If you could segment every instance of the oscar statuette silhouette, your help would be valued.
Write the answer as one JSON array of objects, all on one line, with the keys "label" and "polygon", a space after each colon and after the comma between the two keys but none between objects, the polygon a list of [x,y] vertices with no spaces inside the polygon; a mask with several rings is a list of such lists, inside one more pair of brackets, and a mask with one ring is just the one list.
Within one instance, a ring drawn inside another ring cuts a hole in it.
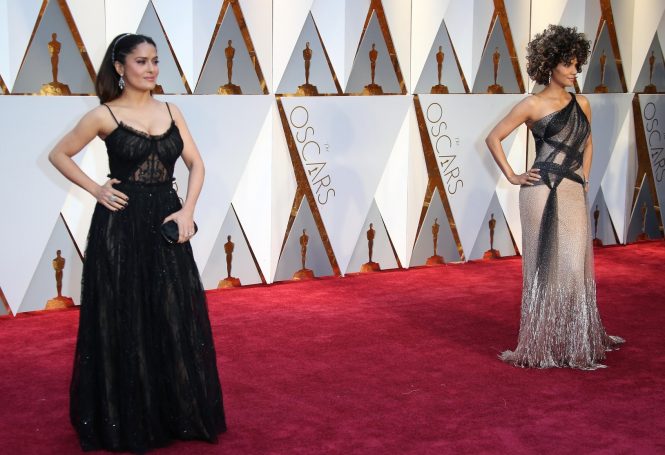
[{"label": "oscar statuette silhouette", "polygon": [[224,288],[239,287],[242,285],[239,279],[231,276],[233,254],[234,248],[234,244],[231,239],[231,235],[227,235],[227,241],[224,245],[224,249],[226,257],[227,277],[219,281],[218,285],[218,289]]},{"label": "oscar statuette silhouette", "polygon": [[500,61],[501,55],[497,47],[492,55],[493,63],[493,77],[494,83],[487,88],[487,94],[504,94],[504,89],[502,85],[498,84],[497,80],[498,78],[498,72]]},{"label": "oscar statuette silhouette", "polygon": [[605,74],[607,58],[604,48],[599,58],[600,68],[600,84],[594,88],[594,93],[608,93],[608,88],[605,84]]},{"label": "oscar statuette silhouette", "polygon": [[224,52],[225,54],[227,65],[227,75],[228,83],[219,87],[217,93],[223,95],[237,95],[242,94],[241,87],[232,83],[233,65],[233,59],[235,55],[235,49],[232,45],[232,40],[228,40],[228,46],[226,47]]},{"label": "oscar statuette silhouette", "polygon": [[314,278],[314,274],[312,270],[306,268],[306,262],[307,248],[309,237],[306,233],[306,229],[303,229],[302,234],[299,239],[301,248],[301,269],[295,272],[293,276],[293,280],[304,280]]},{"label": "oscar statuette silhouette", "polygon": [[643,92],[647,94],[653,94],[657,93],[657,88],[655,84],[653,84],[653,74],[655,63],[656,57],[655,59],[654,51],[651,51],[651,54],[648,60],[649,62],[649,83],[645,87]]},{"label": "oscar statuette silhouette", "polygon": [[52,96],[67,95],[71,95],[68,85],[58,81],[59,57],[61,50],[61,44],[57,39],[57,33],[52,33],[52,39],[47,45],[50,56],[52,75],[53,80],[47,84],[43,84],[40,89],[40,95]]},{"label": "oscar statuette silhouette", "polygon": [[310,47],[310,43],[306,41],[306,46],[303,50],[303,55],[305,71],[305,84],[298,86],[298,89],[296,95],[301,96],[314,96],[318,95],[318,91],[317,87],[309,83],[311,60],[312,60],[313,52]]},{"label": "oscar statuette silhouette", "polygon": [[449,94],[448,86],[441,84],[442,75],[442,71],[444,59],[445,55],[442,50],[442,46],[438,46],[438,51],[435,55],[436,60],[437,64],[437,77],[438,83],[432,87],[430,93],[433,94]]},{"label": "oscar statuette silhouette", "polygon": [[66,308],[74,306],[73,298],[62,295],[63,272],[65,267],[66,260],[61,255],[61,250],[56,250],[56,256],[52,261],[52,266],[55,272],[55,276],[57,296],[48,300],[45,309],[49,310]]},{"label": "oscar statuette silhouette", "polygon": [[641,209],[641,232],[637,237],[636,241],[646,241],[651,239],[646,231],[646,229],[647,207],[646,202],[644,202]]},{"label": "oscar statuette silhouette", "polygon": [[488,221],[490,240],[490,249],[485,252],[482,259],[497,259],[501,257],[500,252],[493,247],[494,234],[496,225],[496,220],[492,212],[489,222]]},{"label": "oscar statuette silhouette", "polygon": [[375,231],[373,227],[373,223],[370,223],[369,228],[366,233],[368,244],[368,250],[369,262],[362,264],[360,271],[364,273],[369,272],[376,272],[381,270],[380,266],[377,262],[373,262],[372,258],[373,254],[373,247],[375,235]]},{"label": "oscar statuette silhouette", "polygon": [[372,47],[369,53],[370,66],[371,74],[371,83],[365,86],[362,92],[362,95],[382,95],[383,91],[381,86],[375,83],[376,68],[376,64],[378,56],[378,50],[375,49],[375,43],[372,43]]},{"label": "oscar statuette silhouette", "polygon": [[594,223],[594,232],[593,245],[594,247],[598,247],[603,246],[603,242],[597,237],[598,223],[599,221],[600,211],[597,204],[593,213]]},{"label": "oscar statuette silhouette", "polygon": [[434,224],[431,227],[432,236],[433,240],[433,255],[427,259],[426,264],[427,266],[435,265],[439,265],[444,263],[443,257],[437,254],[438,238],[440,227],[438,223],[438,218],[435,218]]}]

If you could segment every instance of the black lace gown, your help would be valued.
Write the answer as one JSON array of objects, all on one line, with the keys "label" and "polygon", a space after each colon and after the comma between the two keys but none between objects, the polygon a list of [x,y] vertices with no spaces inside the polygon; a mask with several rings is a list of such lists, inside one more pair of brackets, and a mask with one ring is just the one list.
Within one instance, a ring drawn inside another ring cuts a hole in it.
[{"label": "black lace gown", "polygon": [[214,347],[204,291],[189,242],[182,244],[169,244],[160,236],[159,227],[165,217],[181,208],[179,199],[172,186],[174,165],[182,151],[183,143],[175,122],[163,135],[150,136],[121,123],[106,139],[111,175],[122,182],[115,187],[129,196],[129,203],[126,209],[113,213],[98,203],[93,214],[84,261],[79,328],[70,394],[70,416],[84,450],[142,451],[165,445],[175,439],[199,439],[213,442],[226,428]]}]

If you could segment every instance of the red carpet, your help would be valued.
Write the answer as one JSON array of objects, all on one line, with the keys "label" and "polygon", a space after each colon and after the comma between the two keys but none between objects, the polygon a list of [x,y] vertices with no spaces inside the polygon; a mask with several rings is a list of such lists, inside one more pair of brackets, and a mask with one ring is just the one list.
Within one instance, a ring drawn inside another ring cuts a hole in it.
[{"label": "red carpet", "polygon": [[[502,364],[496,357],[501,350],[514,347],[517,338],[521,279],[520,258],[277,285],[210,292],[209,308],[218,350],[229,428],[218,444],[178,443],[159,452],[171,454],[373,454],[520,453],[665,453],[665,358],[663,338],[665,334],[665,242],[651,242],[596,251],[599,306],[608,333],[626,337],[627,343],[620,351],[608,353],[607,369],[592,371],[560,370],[525,370]],[[68,386],[78,315],[76,309],[15,318],[0,318],[0,400],[0,452],[8,454],[65,454],[78,452],[76,437],[67,420]]]}]

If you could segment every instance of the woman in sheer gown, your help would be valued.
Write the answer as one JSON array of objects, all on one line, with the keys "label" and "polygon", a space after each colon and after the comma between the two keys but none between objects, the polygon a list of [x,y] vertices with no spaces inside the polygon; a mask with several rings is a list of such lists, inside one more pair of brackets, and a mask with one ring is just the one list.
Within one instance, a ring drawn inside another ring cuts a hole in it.
[{"label": "woman in sheer gown", "polygon": [[[158,101],[151,97],[159,71],[156,46],[153,40],[143,35],[123,34],[115,38],[108,48],[97,77],[96,90],[102,104],[84,115],[78,123],[55,147],[49,155],[51,162],[64,176],[90,193],[97,201],[90,227],[84,260],[79,327],[70,392],[70,417],[84,450],[144,451],[165,445],[175,439],[200,439],[213,442],[226,427],[215,353],[205,295],[189,242],[194,233],[193,212],[203,183],[204,166],[181,113],[176,106]],[[96,136],[102,138],[106,144],[111,175],[107,182],[100,186],[84,173],[71,158]],[[173,188],[173,169],[180,156],[189,170],[187,195],[182,204]],[[160,236],[160,224],[173,219],[178,225],[179,241],[173,245]]]},{"label": "woman in sheer gown", "polygon": [[[613,349],[625,340],[606,334],[597,309],[592,246],[588,220],[587,191],[592,159],[591,112],[588,100],[583,96],[568,92],[565,88],[574,86],[576,75],[588,59],[590,43],[574,28],[551,25],[528,44],[528,75],[538,83],[545,86],[544,90],[521,101],[495,126],[486,139],[490,152],[507,179],[513,184],[521,185],[519,201],[523,236],[523,285],[520,327],[517,349],[501,353],[500,359],[517,366],[542,368],[559,367],[594,369],[602,366],[606,351]],[[523,174],[515,174],[508,162],[500,142],[522,123],[526,123],[535,138],[536,157],[532,168]]]}]

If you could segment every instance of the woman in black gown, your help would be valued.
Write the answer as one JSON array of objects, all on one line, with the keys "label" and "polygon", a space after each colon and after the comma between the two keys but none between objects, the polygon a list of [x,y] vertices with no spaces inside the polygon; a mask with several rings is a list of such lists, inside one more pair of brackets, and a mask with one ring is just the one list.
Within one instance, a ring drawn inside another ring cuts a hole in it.
[{"label": "woman in black gown", "polygon": [[[159,73],[157,50],[153,39],[142,35],[122,34],[111,42],[97,75],[96,90],[102,104],[84,115],[75,127],[52,150],[48,158],[64,176],[90,193],[97,201],[90,228],[84,261],[79,328],[70,393],[70,416],[84,450],[96,449],[142,451],[166,445],[173,439],[199,439],[214,442],[226,428],[214,347],[204,292],[189,241],[195,233],[193,213],[204,180],[204,165],[181,113],[176,106],[155,100],[151,95]],[[106,142],[111,175],[107,182],[100,186],[86,175],[72,160],[96,135]],[[186,198],[182,204],[173,188],[174,164],[180,156],[190,171]],[[170,220],[177,222],[179,241],[171,245],[160,236],[160,224]]]},{"label": "woman in black gown", "polygon": [[[616,348],[624,339],[606,334],[597,309],[593,259],[586,192],[592,163],[591,110],[589,100],[566,90],[574,85],[577,74],[589,55],[589,42],[573,28],[551,24],[544,32],[535,36],[528,46],[528,74],[538,83],[545,86],[542,91],[521,101],[492,130],[486,140],[493,157],[510,183],[520,185],[520,215],[522,226],[523,286],[520,330],[516,350],[501,353],[501,359],[516,366],[541,368],[562,367],[594,369],[602,366],[606,351]],[[536,158],[532,168],[523,174],[516,174],[511,168],[500,142],[522,123],[526,123],[533,134],[536,146]]]}]

